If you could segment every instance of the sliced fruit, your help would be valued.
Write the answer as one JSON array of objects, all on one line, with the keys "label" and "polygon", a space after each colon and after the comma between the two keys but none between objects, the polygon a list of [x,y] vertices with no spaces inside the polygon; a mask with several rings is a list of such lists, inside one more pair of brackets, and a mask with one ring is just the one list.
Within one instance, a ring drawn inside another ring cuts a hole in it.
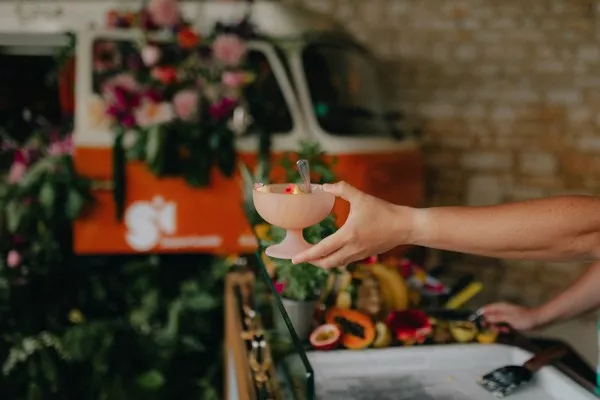
[{"label": "sliced fruit", "polygon": [[454,322],[450,324],[450,332],[455,340],[460,343],[465,343],[474,340],[477,333],[477,330],[473,323],[469,322]]},{"label": "sliced fruit", "polygon": [[392,336],[390,331],[386,324],[382,322],[377,322],[375,325],[376,336],[372,346],[376,348],[381,348],[386,347],[390,345],[392,340]]},{"label": "sliced fruit", "polygon": [[325,320],[327,324],[333,324],[338,326],[342,332],[341,342],[344,347],[355,350],[365,348],[371,345],[375,338],[375,326],[370,317],[357,311],[338,308],[334,307],[327,311]]},{"label": "sliced fruit", "polygon": [[292,184],[290,184],[285,187],[284,192],[286,194],[301,194],[302,192],[302,191],[298,185]]},{"label": "sliced fruit", "polygon": [[432,333],[432,327],[429,319],[423,311],[419,310],[407,310],[405,311],[396,311],[389,314],[386,320],[386,324],[397,339],[407,345],[410,345],[416,343],[423,343]]},{"label": "sliced fruit", "polygon": [[309,338],[311,344],[315,349],[320,350],[330,350],[335,348],[339,345],[342,334],[338,326],[334,324],[324,324],[316,328],[311,334]]},{"label": "sliced fruit", "polygon": [[479,332],[476,337],[478,342],[484,344],[488,344],[496,342],[496,340],[498,336],[498,332],[494,330],[487,330],[485,331]]}]

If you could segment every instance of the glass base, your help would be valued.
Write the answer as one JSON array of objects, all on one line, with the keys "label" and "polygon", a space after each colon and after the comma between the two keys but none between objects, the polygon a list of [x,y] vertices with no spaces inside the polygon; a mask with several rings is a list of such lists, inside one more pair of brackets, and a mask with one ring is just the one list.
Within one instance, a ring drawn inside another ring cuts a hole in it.
[{"label": "glass base", "polygon": [[296,255],[312,247],[313,245],[307,242],[304,238],[301,230],[296,231],[294,230],[288,230],[286,233],[286,237],[278,244],[267,247],[264,253],[269,257],[281,259],[291,259]]}]

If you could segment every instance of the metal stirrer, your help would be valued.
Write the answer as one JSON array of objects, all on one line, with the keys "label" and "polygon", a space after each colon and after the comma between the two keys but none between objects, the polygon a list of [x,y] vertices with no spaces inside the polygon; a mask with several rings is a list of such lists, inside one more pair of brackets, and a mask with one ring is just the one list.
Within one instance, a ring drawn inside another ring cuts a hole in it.
[{"label": "metal stirrer", "polygon": [[304,184],[304,192],[307,193],[311,193],[310,170],[309,162],[305,159],[302,159],[297,161],[296,165]]}]

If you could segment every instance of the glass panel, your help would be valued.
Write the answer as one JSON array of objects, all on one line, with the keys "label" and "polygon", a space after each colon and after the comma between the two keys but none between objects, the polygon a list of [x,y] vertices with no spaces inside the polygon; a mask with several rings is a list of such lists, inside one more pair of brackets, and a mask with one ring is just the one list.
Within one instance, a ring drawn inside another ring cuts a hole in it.
[{"label": "glass panel", "polygon": [[305,348],[299,340],[285,309],[266,268],[262,260],[262,250],[255,255],[256,267],[255,302],[257,311],[261,318],[273,362],[273,366],[277,377],[273,391],[278,394],[275,398],[301,400],[315,400],[314,374],[305,352]]},{"label": "glass panel", "polygon": [[283,93],[267,57],[263,52],[255,50],[248,51],[247,60],[250,70],[256,72],[256,78],[254,82],[245,89],[246,97],[249,103],[250,111],[253,116],[261,119],[260,125],[269,132],[276,134],[282,134],[289,133],[292,129],[293,123],[290,111],[285,99]]},{"label": "glass panel", "polygon": [[331,134],[343,136],[376,136],[391,137],[393,134],[387,118],[376,68],[372,61],[367,54],[355,47],[321,43],[308,46],[303,53],[303,64],[315,114],[319,123],[324,130]]}]

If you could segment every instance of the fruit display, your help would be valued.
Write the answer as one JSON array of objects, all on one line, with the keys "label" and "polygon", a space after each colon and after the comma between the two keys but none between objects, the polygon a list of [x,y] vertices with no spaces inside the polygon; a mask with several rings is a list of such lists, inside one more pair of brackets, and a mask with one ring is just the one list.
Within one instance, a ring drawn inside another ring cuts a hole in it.
[{"label": "fruit display", "polygon": [[421,294],[426,295],[448,293],[447,288],[436,279],[427,275],[422,268],[405,261],[388,263],[372,258],[362,263],[351,265],[331,271],[322,292],[319,306],[315,318],[319,325],[311,335],[310,342],[315,350],[326,350],[339,347],[354,350],[369,348],[383,348],[391,346],[403,346],[450,343],[494,343],[498,337],[498,332],[490,328],[482,328],[471,321],[449,320],[438,320],[429,315],[426,310],[418,308]]},{"label": "fruit display", "polygon": [[329,276],[322,296],[322,300],[326,307],[336,307],[344,309],[355,309],[368,315],[374,319],[384,319],[392,311],[402,311],[407,309],[409,305],[409,290],[402,276],[396,271],[381,264],[374,264],[370,265],[357,265],[338,271],[332,272]]}]

